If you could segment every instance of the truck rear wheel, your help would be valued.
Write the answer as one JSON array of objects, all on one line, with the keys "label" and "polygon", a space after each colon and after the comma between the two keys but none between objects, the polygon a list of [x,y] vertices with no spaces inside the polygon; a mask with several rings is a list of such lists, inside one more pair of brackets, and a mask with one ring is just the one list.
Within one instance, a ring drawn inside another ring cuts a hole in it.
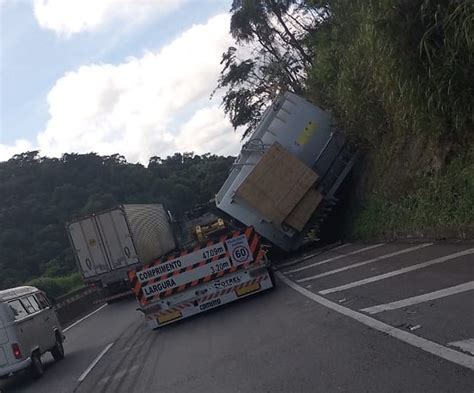
[{"label": "truck rear wheel", "polygon": [[273,269],[270,265],[268,268],[268,272],[271,282],[273,286],[271,289],[274,289],[276,286],[275,274]]}]

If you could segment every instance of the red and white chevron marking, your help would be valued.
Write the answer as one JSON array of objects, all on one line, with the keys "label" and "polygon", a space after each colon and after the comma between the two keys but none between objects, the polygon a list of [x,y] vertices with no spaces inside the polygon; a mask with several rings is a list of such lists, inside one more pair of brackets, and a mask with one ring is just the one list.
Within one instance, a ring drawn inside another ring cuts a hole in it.
[{"label": "red and white chevron marking", "polygon": [[[226,289],[203,297],[197,300],[198,303],[203,303],[233,291],[252,285],[256,283],[260,283],[266,276],[264,275],[254,279],[246,282],[236,286],[231,287]],[[160,312],[148,315],[147,315],[146,319],[155,319],[159,316],[163,316],[177,311],[181,311],[185,309],[194,305],[194,302],[185,302],[176,306]]]}]

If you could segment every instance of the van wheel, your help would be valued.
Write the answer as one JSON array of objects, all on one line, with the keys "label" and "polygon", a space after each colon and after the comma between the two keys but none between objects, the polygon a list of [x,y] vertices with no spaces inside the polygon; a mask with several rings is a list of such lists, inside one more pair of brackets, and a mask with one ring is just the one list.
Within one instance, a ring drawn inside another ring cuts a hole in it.
[{"label": "van wheel", "polygon": [[64,349],[62,341],[59,337],[56,337],[56,342],[54,347],[51,351],[51,353],[55,361],[58,361],[63,359],[64,357]]},{"label": "van wheel", "polygon": [[33,378],[37,379],[42,377],[44,373],[44,369],[39,352],[34,352],[31,357],[31,360],[30,371]]}]

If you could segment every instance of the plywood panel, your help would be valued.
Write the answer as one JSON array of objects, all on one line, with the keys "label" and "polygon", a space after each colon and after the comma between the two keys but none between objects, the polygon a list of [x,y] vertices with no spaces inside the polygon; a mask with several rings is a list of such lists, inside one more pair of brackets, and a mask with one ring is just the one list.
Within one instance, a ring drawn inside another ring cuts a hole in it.
[{"label": "plywood panel", "polygon": [[304,196],[301,200],[295,207],[284,221],[286,224],[299,231],[303,231],[304,227],[317,207],[319,205],[323,198],[322,194],[320,192],[313,189],[310,189]]},{"label": "plywood panel", "polygon": [[275,223],[281,224],[307,192],[317,179],[317,175],[301,161],[295,157],[285,149],[279,143],[274,143],[257,164],[253,170],[236,191],[236,196],[244,201],[257,210],[266,218]]}]

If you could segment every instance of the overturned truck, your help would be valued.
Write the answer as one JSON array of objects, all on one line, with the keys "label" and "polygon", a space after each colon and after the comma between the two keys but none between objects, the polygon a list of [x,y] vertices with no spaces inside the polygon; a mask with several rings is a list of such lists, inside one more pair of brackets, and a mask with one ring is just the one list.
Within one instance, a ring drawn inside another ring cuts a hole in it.
[{"label": "overturned truck", "polygon": [[216,204],[219,209],[246,226],[253,226],[258,233],[283,250],[288,251],[299,248],[309,230],[319,226],[337,201],[335,194],[355,163],[356,155],[349,147],[343,135],[335,130],[328,114],[303,98],[291,93],[284,93],[265,112],[259,124],[237,158],[227,179],[216,196]]}]

